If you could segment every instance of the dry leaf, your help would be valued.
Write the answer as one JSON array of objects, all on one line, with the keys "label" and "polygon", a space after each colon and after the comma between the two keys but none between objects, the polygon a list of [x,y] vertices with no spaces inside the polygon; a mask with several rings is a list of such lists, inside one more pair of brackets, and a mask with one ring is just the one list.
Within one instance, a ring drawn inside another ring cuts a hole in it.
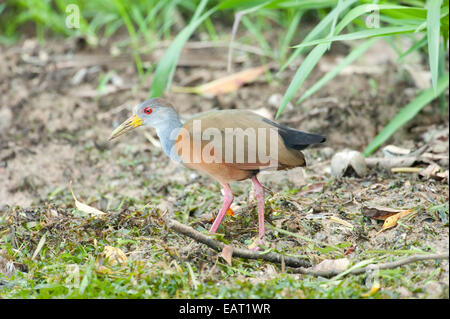
[{"label": "dry leaf", "polygon": [[355,251],[355,247],[353,246],[351,247],[349,247],[344,253],[345,256],[348,255],[354,251]]},{"label": "dry leaf", "polygon": [[220,257],[221,256],[231,267],[232,265],[232,259],[233,247],[230,245],[226,245],[222,250]]},{"label": "dry leaf", "polygon": [[367,293],[362,294],[361,297],[362,297],[366,298],[371,296],[377,292],[381,287],[379,282],[377,281],[375,281],[372,286],[369,292]]},{"label": "dry leaf", "polygon": [[253,237],[252,242],[252,243],[247,246],[248,249],[253,250],[257,250],[259,249],[258,238],[259,237]]},{"label": "dry leaf", "polygon": [[411,150],[409,149],[401,148],[394,145],[387,145],[387,146],[383,148],[383,151],[386,156],[390,157],[394,156],[395,157],[401,156],[405,156],[411,153]]},{"label": "dry leaf", "polygon": [[183,274],[184,272],[183,270],[178,263],[174,260],[173,260],[170,265],[174,265],[174,266],[180,274]]},{"label": "dry leaf", "polygon": [[111,274],[113,273],[112,269],[109,268],[105,266],[100,264],[96,264],[95,270],[97,270],[95,271],[101,274]]},{"label": "dry leaf", "polygon": [[420,172],[420,175],[428,178],[434,176],[438,173],[439,173],[441,169],[439,165],[436,164],[432,164],[430,165],[424,169],[423,168]]},{"label": "dry leaf", "polygon": [[411,210],[405,210],[398,213],[387,218],[386,219],[383,225],[381,230],[377,233],[377,235],[383,231],[390,228],[395,227],[397,224],[398,219],[402,218],[408,215],[413,212],[415,211]]},{"label": "dry leaf", "polygon": [[441,168],[439,165],[435,164],[432,164],[427,167],[419,172],[419,176],[420,175],[426,178],[433,178],[437,180],[441,180],[441,179],[445,178],[445,176],[442,172],[441,174]]},{"label": "dry leaf", "polygon": [[388,207],[380,206],[363,206],[362,209],[362,214],[365,216],[376,219],[381,220],[385,220],[389,217],[401,212],[406,211],[403,209],[393,209]]},{"label": "dry leaf", "polygon": [[345,258],[340,258],[342,259],[333,259],[335,260],[328,259],[324,260],[312,268],[313,271],[324,272],[341,272],[346,270],[350,264],[350,263],[349,259]]},{"label": "dry leaf", "polygon": [[37,246],[37,247],[34,252],[31,259],[34,260],[35,258],[43,247],[45,243],[46,239],[46,232],[41,238]]},{"label": "dry leaf", "polygon": [[314,183],[307,186],[306,189],[304,189],[297,193],[297,195],[302,196],[306,195],[306,194],[318,192],[322,192],[326,183],[322,182],[317,182],[319,183]]},{"label": "dry leaf", "polygon": [[438,173],[435,175],[443,181],[446,181],[448,184],[449,180],[449,170],[447,170],[441,173]]},{"label": "dry leaf", "polygon": [[202,85],[194,87],[174,87],[171,89],[175,92],[184,93],[194,93],[204,95],[214,96],[226,93],[235,91],[243,85],[252,81],[269,69],[269,65],[264,65],[259,67],[249,69],[236,73],[230,75]]},{"label": "dry leaf", "polygon": [[75,201],[75,204],[78,210],[82,211],[86,213],[98,216],[99,215],[104,215],[105,213],[95,208],[85,204],[78,201],[73,191],[72,186],[72,181],[70,181],[70,189],[73,197]]},{"label": "dry leaf", "polygon": [[97,256],[96,264],[95,268],[97,272],[104,274],[110,274],[114,271],[107,266],[114,266],[118,265],[123,266],[127,265],[127,258],[123,251],[118,248],[111,246],[105,246],[103,252]]},{"label": "dry leaf", "polygon": [[347,227],[352,228],[353,228],[353,225],[348,222],[341,219],[337,217],[333,216],[332,215],[329,219],[329,221],[340,224]]},{"label": "dry leaf", "polygon": [[10,277],[16,272],[16,269],[14,265],[14,262],[9,260],[6,258],[0,255],[0,274],[1,274],[5,276]]},{"label": "dry leaf", "polygon": [[111,265],[118,265],[116,264],[125,265],[127,262],[127,258],[125,254],[121,249],[111,246],[105,246],[103,253],[106,261]]},{"label": "dry leaf", "polygon": [[235,212],[230,208],[228,208],[226,212],[226,215],[229,216],[235,216]]}]

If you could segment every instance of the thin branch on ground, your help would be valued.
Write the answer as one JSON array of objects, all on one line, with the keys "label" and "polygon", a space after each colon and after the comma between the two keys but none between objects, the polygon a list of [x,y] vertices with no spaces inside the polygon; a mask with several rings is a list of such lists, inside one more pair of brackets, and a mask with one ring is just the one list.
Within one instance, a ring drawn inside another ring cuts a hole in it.
[{"label": "thin branch on ground", "polygon": [[[371,264],[365,267],[352,270],[346,274],[356,275],[371,271],[385,269],[391,269],[406,265],[414,262],[426,260],[432,260],[449,259],[449,253],[443,253],[439,254],[414,255],[406,258],[391,262],[374,264]],[[316,271],[312,269],[307,269],[303,267],[299,268],[291,269],[292,274],[293,273],[307,274],[309,275],[325,277],[330,277],[339,275],[343,272],[333,270],[327,271]]]},{"label": "thin branch on ground", "polygon": [[[245,249],[233,247],[233,256],[249,259],[258,259],[285,265],[285,266],[296,267],[307,267],[312,266],[310,262],[306,260],[288,256],[284,256],[280,254],[272,252],[266,253]],[[225,245],[225,244],[199,232],[192,228],[170,218],[166,218],[166,225],[168,228],[193,239],[208,246],[210,248],[220,253]]]},{"label": "thin branch on ground", "polygon": [[[418,255],[414,255],[406,258],[391,262],[384,263],[372,264],[362,268],[355,269],[351,271],[339,271],[333,270],[321,271],[305,268],[311,266],[309,261],[289,256],[285,256],[274,252],[265,253],[241,248],[233,248],[233,256],[249,259],[258,259],[281,264],[279,265],[292,267],[291,272],[316,276],[327,277],[331,277],[339,275],[356,275],[371,271],[383,269],[391,269],[406,265],[418,261],[448,259],[450,253]],[[166,225],[169,229],[189,237],[201,243],[218,252],[223,250],[225,244],[199,232],[192,228],[170,218],[166,218]]]}]

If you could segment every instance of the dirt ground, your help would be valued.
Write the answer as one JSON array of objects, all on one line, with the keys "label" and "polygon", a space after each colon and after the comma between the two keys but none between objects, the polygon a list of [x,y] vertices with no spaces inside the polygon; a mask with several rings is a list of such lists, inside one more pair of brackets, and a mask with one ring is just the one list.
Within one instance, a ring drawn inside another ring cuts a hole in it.
[{"label": "dirt ground", "polygon": [[[81,39],[51,40],[42,45],[34,39],[28,39],[10,47],[3,47],[0,53],[0,214],[15,216],[16,224],[34,219],[33,214],[55,210],[61,218],[77,218],[69,187],[70,180],[77,196],[89,205],[112,214],[133,212],[140,203],[160,211],[168,210],[184,222],[209,228],[208,219],[220,208],[221,196],[219,186],[213,180],[171,162],[154,141],[157,137],[151,129],[142,128],[111,142],[107,140],[112,130],[130,114],[132,107],[147,98],[152,76],[140,84],[131,55],[108,44],[95,48],[86,48]],[[367,176],[335,178],[330,175],[330,160],[335,153],[346,148],[361,151],[399,110],[415,97],[421,85],[420,80],[428,75],[425,58],[418,56],[410,57],[407,68],[395,63],[395,52],[381,39],[366,55],[298,107],[288,106],[278,121],[295,128],[328,136],[326,144],[306,150],[308,168],[261,175],[261,180],[269,191],[266,203],[266,216],[272,225],[333,245],[348,241],[354,251],[348,254],[349,259],[358,259],[368,251],[386,251],[419,249],[423,252],[446,252],[449,248],[448,210],[448,179],[441,180],[412,173],[394,173],[380,168],[370,169]],[[272,69],[272,79],[263,76],[233,93],[212,98],[180,93],[167,93],[165,97],[171,101],[183,118],[212,109],[248,108],[273,117],[295,69],[291,68],[277,76],[276,69]],[[429,154],[439,155],[433,160],[443,171],[448,170],[448,113],[444,117],[439,114],[439,101],[435,101],[385,143],[414,151],[427,144]],[[227,48],[213,46],[200,49],[189,44],[183,52],[174,79],[174,86],[192,86],[226,76]],[[257,230],[256,205],[251,193],[251,182],[233,183],[235,217],[228,217],[222,230],[233,245],[245,247]],[[412,284],[417,290],[402,286],[385,287],[386,296],[407,298],[426,297],[448,298],[448,259],[439,263],[440,270],[430,282],[419,281]],[[362,215],[363,206],[383,206],[416,211],[399,226],[376,235],[383,223]],[[334,46],[321,61],[297,96],[301,94],[342,58],[350,46],[342,44]],[[172,239],[171,247],[191,245],[193,253],[179,247],[180,254],[200,264],[205,257],[213,268],[213,254],[199,244],[177,237]],[[268,230],[268,238],[278,250],[289,249],[293,252],[314,254],[301,248],[306,244],[298,239],[277,238],[275,231]],[[234,59],[234,71],[261,65],[259,57],[237,50]],[[166,47],[162,46],[143,57],[145,67],[154,67]],[[431,262],[418,264],[408,269],[431,274],[437,266]],[[146,258],[145,245],[126,252],[136,258]],[[330,215],[351,223],[354,228],[330,221]],[[262,278],[273,276],[274,269],[262,267]],[[115,71],[105,85],[98,85],[109,71]],[[21,213],[29,214],[29,219],[21,221]],[[417,163],[418,167],[427,167],[429,163]],[[38,240],[37,236],[31,240],[36,247]],[[374,156],[384,156],[381,149]]]}]

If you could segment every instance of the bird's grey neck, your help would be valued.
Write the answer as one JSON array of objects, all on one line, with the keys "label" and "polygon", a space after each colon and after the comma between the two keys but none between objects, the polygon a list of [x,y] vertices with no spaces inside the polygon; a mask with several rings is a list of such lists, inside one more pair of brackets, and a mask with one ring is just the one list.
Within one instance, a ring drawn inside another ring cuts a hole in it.
[{"label": "bird's grey neck", "polygon": [[180,158],[176,152],[174,146],[175,140],[182,126],[181,121],[177,118],[171,119],[167,121],[162,122],[156,127],[156,131],[161,143],[161,145],[165,153],[173,160],[179,163],[182,162]]}]

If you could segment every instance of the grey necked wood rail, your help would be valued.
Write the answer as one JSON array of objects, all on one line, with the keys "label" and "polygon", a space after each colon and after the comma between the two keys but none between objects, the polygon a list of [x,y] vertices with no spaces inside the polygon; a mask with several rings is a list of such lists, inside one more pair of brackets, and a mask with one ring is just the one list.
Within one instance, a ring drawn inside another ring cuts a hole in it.
[{"label": "grey necked wood rail", "polygon": [[182,124],[177,113],[170,103],[160,98],[152,98],[139,105],[132,116],[115,129],[111,135],[110,140],[135,128],[143,125],[155,128],[164,152],[173,160],[190,168],[207,174],[216,180],[222,185],[224,193],[224,202],[210,230],[210,234],[214,234],[218,228],[233,200],[233,196],[229,183],[235,181],[239,181],[251,178],[255,188],[255,193],[257,200],[259,229],[259,241],[262,242],[265,233],[264,222],[264,189],[256,177],[257,173],[263,170],[283,170],[306,165],[304,156],[301,151],[310,145],[325,142],[325,137],[296,130],[273,122],[248,110],[215,110],[200,114]]}]

